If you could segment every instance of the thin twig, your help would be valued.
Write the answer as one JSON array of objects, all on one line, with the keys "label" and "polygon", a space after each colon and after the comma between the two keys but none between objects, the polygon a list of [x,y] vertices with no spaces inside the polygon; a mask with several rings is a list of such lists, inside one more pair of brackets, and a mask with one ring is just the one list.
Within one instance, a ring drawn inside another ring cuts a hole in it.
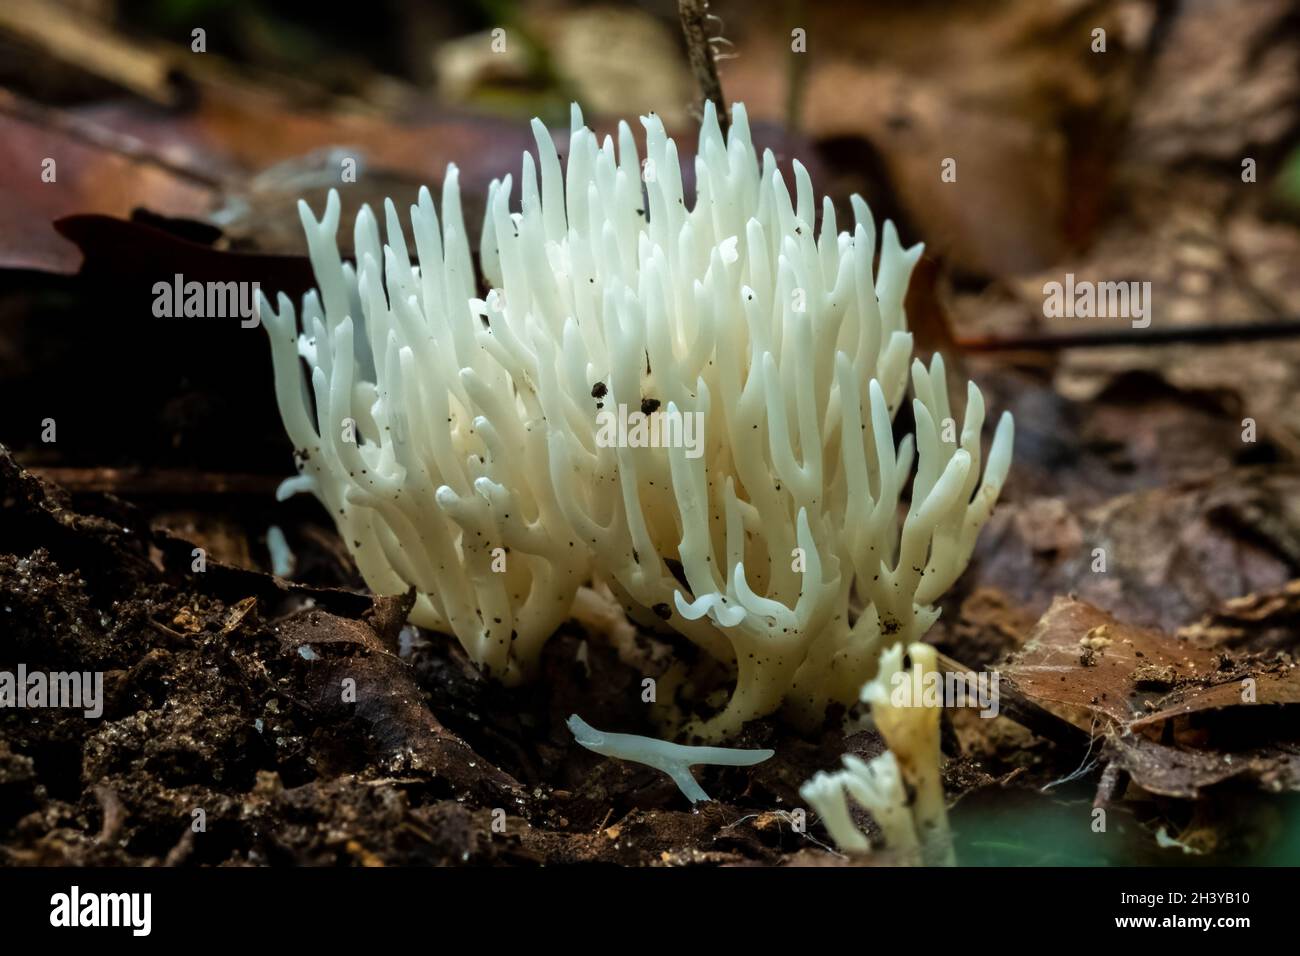
[{"label": "thin twig", "polygon": [[965,352],[1032,351],[1054,351],[1072,348],[1083,348],[1185,344],[1215,344],[1233,341],[1255,341],[1300,337],[1300,319],[1246,323],[1219,323],[1208,325],[1156,329],[1034,334],[1016,336],[959,338],[956,345]]},{"label": "thin twig", "polygon": [[707,0],[679,0],[679,14],[688,49],[689,62],[700,94],[700,108],[707,101],[712,101],[716,107],[718,121],[723,133],[728,132],[729,120],[717,70],[717,54],[714,44],[720,37],[710,36],[706,28],[706,20],[710,18]]},{"label": "thin twig", "polygon": [[216,495],[232,495],[265,497],[273,494],[281,479],[275,476],[239,473],[212,473],[178,469],[30,467],[30,472],[71,492],[84,493],[107,493],[125,497]]}]

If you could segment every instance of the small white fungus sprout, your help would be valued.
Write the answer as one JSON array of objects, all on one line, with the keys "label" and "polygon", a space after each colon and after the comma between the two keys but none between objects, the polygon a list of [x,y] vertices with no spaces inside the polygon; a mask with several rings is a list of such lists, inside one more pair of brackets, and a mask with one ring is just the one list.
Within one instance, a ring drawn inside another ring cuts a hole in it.
[{"label": "small white fungus sprout", "polygon": [[852,755],[843,756],[844,769],[833,774],[819,772],[799,789],[802,796],[816,810],[836,844],[846,853],[866,853],[871,845],[849,814],[847,795],[869,812],[883,833],[885,845],[904,859],[914,859],[929,865],[952,865],[955,861],[942,788],[940,740],[940,705],[926,706],[924,699],[908,693],[896,693],[900,685],[935,672],[937,654],[932,646],[918,642],[906,648],[912,664],[909,672],[902,670],[904,647],[898,643],[881,655],[878,675],[862,688],[861,699],[870,705],[872,718],[889,749],[867,763]]},{"label": "small white fungus sprout", "polygon": [[800,794],[816,810],[828,832],[841,850],[847,853],[867,853],[871,843],[854,821],[849,809],[848,797],[870,813],[882,831],[885,845],[905,860],[920,859],[920,846],[908,803],[906,789],[893,752],[886,751],[867,763],[852,754],[842,756],[844,770],[832,774],[820,771],[800,788]]},{"label": "small white fungus sprout", "polygon": [[[916,436],[894,446],[891,423],[907,389],[912,343],[902,303],[921,245],[904,250],[888,221],[879,236],[867,204],[853,196],[854,227],[841,233],[829,198],[818,209],[808,172],[795,160],[792,196],[770,151],[756,155],[743,106],[736,104],[725,139],[708,103],[694,162],[696,197],[686,201],[677,148],[657,116],[644,117],[645,163],[627,123],[599,142],[574,107],[565,165],[544,125],[533,121],[538,159],[525,153],[518,189],[510,176],[490,186],[479,257],[489,291],[480,299],[462,220],[455,167],[443,182],[441,220],[426,189],[409,213],[419,264],[414,267],[397,209],[385,204],[385,241],[368,207],[358,214],[354,233],[357,267],[341,262],[335,239],[341,207],[333,193],[319,222],[299,204],[320,291],[303,297],[301,327],[286,296],[262,312],[273,347],[278,401],[301,472],[280,491],[312,491],[328,507],[370,588],[385,595],[417,588],[414,623],[454,633],[478,665],[508,683],[534,672],[543,643],[567,616],[578,588],[595,575],[635,614],[654,609],[673,628],[736,672],[736,688],[721,712],[684,730],[714,740],[783,707],[802,725],[820,721],[830,701],[848,704],[872,675],[885,637],[910,642],[921,637],[939,614],[934,604],[961,572],[1001,490],[1010,462],[1013,425],[1003,414],[981,480],[982,395],[971,383],[960,431],[952,419],[943,360],[910,363]],[[917,469],[900,532],[898,509],[915,456]],[[632,428],[610,429],[606,415],[646,417]]]}]

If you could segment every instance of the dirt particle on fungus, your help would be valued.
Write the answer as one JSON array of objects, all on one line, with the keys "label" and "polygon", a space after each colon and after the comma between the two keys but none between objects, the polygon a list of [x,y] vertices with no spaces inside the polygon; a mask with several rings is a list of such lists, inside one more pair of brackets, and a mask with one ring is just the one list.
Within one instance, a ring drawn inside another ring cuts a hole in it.
[{"label": "dirt particle on fungus", "polygon": [[603,382],[597,382],[592,386],[591,393],[592,397],[598,399],[604,398],[607,394],[608,390],[606,384]]},{"label": "dirt particle on fungus", "polygon": [[664,620],[670,619],[671,615],[671,607],[666,603],[659,603],[653,606],[653,612],[659,617]]},{"label": "dirt particle on fungus", "polygon": [[645,415],[650,415],[659,409],[661,402],[655,398],[643,398],[641,402],[641,412]]}]

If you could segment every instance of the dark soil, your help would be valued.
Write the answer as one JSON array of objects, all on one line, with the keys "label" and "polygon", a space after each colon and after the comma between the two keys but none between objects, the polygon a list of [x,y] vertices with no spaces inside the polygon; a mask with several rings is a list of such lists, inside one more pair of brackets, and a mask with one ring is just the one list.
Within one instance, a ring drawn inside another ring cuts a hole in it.
[{"label": "dark soil", "polygon": [[[0,860],[12,864],[61,865],[419,864],[605,862],[628,864],[843,862],[818,846],[824,835],[810,818],[807,836],[791,826],[798,785],[818,769],[835,767],[842,752],[875,753],[882,745],[872,734],[804,741],[776,723],[754,723],[737,746],[775,746],[778,756],[754,768],[702,768],[696,772],[714,801],[693,812],[674,785],[656,771],[590,754],[575,744],[563,721],[573,711],[608,729],[654,734],[640,700],[640,675],[605,642],[573,625],[549,643],[540,681],[511,691],[482,680],[448,637],[425,633],[403,657],[397,650],[407,602],[340,588],[304,586],[216,561],[194,573],[191,543],[150,526],[143,513],[107,495],[70,496],[19,468],[7,452],[0,456],[0,669],[104,671],[104,713],[98,720],[67,709],[0,709]],[[971,783],[990,779],[955,760],[951,772]],[[355,703],[342,700],[346,678],[355,681]],[[587,642],[586,666],[577,652]]]}]

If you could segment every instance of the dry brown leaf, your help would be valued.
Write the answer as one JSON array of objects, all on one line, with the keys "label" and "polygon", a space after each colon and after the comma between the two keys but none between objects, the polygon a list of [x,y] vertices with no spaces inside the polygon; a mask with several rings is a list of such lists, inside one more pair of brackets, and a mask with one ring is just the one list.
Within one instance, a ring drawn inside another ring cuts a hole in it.
[{"label": "dry brown leaf", "polygon": [[[1300,549],[1300,474],[1287,466],[1238,468],[1180,484],[1120,495],[1093,507],[1060,506],[1034,499],[1001,504],[982,534],[968,577],[972,584],[997,587],[1037,614],[1045,611],[1056,594],[1074,594],[1085,601],[1108,609],[1125,621],[1172,632],[1223,601],[1244,594],[1281,587],[1294,576],[1295,553]],[[1018,416],[1017,456],[1027,451]]]},{"label": "dry brown leaf", "polygon": [[[1151,630],[1128,625],[1090,605],[1068,598],[1058,598],[1040,621],[1023,650],[1000,672],[1011,688],[1089,732],[1106,737],[1104,755],[1147,791],[1177,797],[1195,797],[1201,788],[1243,775],[1270,789],[1300,789],[1300,743],[1272,733],[1267,746],[1225,746],[1212,740],[1214,724],[1238,716],[1264,717],[1272,727],[1285,728],[1274,720],[1283,706],[1300,704],[1300,668],[1287,656],[1234,656]],[[1194,715],[1201,719],[1196,726],[1177,720]]]},{"label": "dry brown leaf", "polygon": [[[0,165],[7,171],[0,189],[0,267],[71,274],[77,272],[81,258],[76,247],[55,232],[52,221],[71,214],[98,213],[127,218],[139,207],[167,216],[202,218],[216,201],[213,188],[147,159],[122,155],[107,147],[77,138],[66,130],[44,126],[6,112],[12,98],[0,90]],[[43,171],[53,168],[54,182],[43,181]]]},{"label": "dry brown leaf", "polygon": [[1103,754],[1129,774],[1135,783],[1149,792],[1182,799],[1195,799],[1203,788],[1235,778],[1251,779],[1264,789],[1275,791],[1300,789],[1300,748],[1291,743],[1286,750],[1274,748],[1259,752],[1225,753],[1171,748],[1137,734],[1111,737]]},{"label": "dry brown leaf", "polygon": [[[1216,657],[1213,652],[1174,641],[1157,631],[1127,625],[1088,603],[1058,597],[1033,631],[1026,645],[1001,672],[1003,678],[1032,700],[1063,710],[1078,725],[1088,730],[1096,718],[1105,718],[1113,728],[1126,728],[1148,712],[1144,705],[1162,700],[1169,687],[1215,670]],[[1153,680],[1152,667],[1167,672],[1168,681]]]}]

